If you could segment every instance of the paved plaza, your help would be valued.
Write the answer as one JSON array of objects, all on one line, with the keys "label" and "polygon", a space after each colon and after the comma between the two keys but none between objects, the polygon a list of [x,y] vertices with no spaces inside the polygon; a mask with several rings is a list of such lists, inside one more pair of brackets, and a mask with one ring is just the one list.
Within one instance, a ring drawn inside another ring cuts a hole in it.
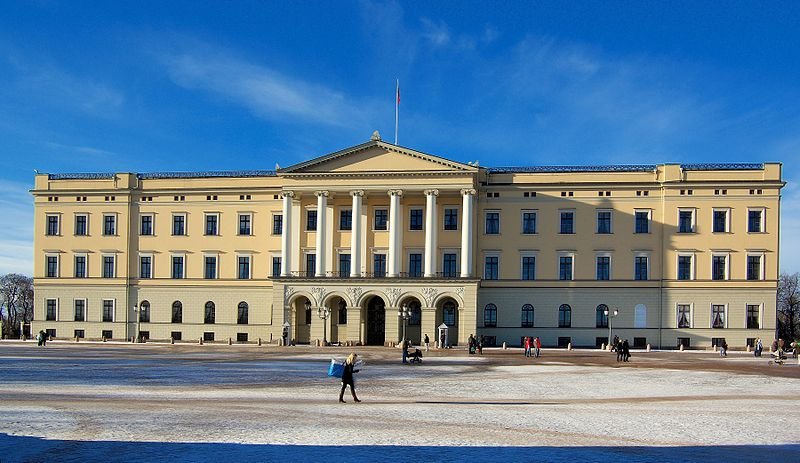
[{"label": "paved plaza", "polygon": [[722,359],[713,352],[634,352],[630,364],[617,364],[614,354],[593,350],[544,350],[541,359],[525,359],[519,349],[486,349],[483,356],[470,356],[463,350],[431,351],[420,365],[402,365],[397,349],[354,347],[366,362],[356,378],[360,403],[337,404],[339,383],[325,374],[331,357],[345,358],[350,348],[329,348],[256,346],[54,343],[38,349],[34,343],[4,342],[0,344],[0,395],[4,404],[0,419],[0,462],[169,461],[386,461],[399,462],[472,461],[590,461],[613,462],[668,461],[800,461],[800,429],[797,425],[800,372],[796,360],[782,366],[768,365],[768,358],[737,351]]}]

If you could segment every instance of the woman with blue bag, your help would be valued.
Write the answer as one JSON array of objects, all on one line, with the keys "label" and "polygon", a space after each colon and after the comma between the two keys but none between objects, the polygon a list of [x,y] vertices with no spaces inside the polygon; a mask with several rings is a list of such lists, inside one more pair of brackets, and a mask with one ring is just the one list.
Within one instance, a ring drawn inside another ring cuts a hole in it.
[{"label": "woman with blue bag", "polygon": [[359,370],[355,368],[358,356],[356,353],[351,353],[347,358],[344,365],[344,369],[342,375],[342,385],[339,397],[339,403],[345,403],[343,396],[348,384],[351,390],[352,395],[355,402],[361,402],[357,397],[355,389],[353,374],[359,371]]}]

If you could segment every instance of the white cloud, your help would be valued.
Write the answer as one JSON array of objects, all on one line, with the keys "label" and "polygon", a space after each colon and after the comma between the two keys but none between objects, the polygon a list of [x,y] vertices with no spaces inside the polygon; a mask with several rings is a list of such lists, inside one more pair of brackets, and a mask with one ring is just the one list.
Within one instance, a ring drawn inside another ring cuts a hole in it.
[{"label": "white cloud", "polygon": [[421,22],[424,30],[420,33],[421,37],[435,46],[444,46],[449,44],[451,40],[449,29],[446,24],[442,21],[435,22],[427,18],[422,18]]},{"label": "white cloud", "polygon": [[305,80],[282,73],[268,66],[254,63],[239,57],[232,51],[200,43],[195,43],[183,50],[157,53],[159,59],[175,84],[188,89],[205,91],[238,105],[244,106],[260,117],[272,120],[287,118],[333,126],[346,126],[365,119],[364,110],[341,92],[319,83]]}]

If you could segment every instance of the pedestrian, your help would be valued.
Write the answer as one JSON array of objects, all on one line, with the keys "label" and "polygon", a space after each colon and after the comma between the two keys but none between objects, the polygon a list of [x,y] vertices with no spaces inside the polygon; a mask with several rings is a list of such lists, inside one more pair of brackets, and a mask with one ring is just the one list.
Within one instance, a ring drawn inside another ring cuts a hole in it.
[{"label": "pedestrian", "polygon": [[340,391],[339,400],[340,403],[345,403],[343,396],[346,388],[349,384],[351,390],[352,396],[355,402],[362,402],[357,398],[354,381],[354,374],[360,371],[354,367],[358,357],[357,353],[352,353],[346,358],[344,369],[342,376],[342,386]]},{"label": "pedestrian", "polygon": [[537,358],[540,356],[541,342],[539,337],[534,338],[534,357]]},{"label": "pedestrian", "polygon": [[610,351],[614,351],[617,350],[617,346],[619,345],[620,340],[618,336],[616,334],[613,339],[613,341],[610,348]]},{"label": "pedestrian", "polygon": [[793,358],[796,359],[798,358],[798,352],[800,349],[800,343],[796,340],[791,343],[791,345],[793,354]]},{"label": "pedestrian", "polygon": [[623,358],[623,362],[628,362],[630,357],[630,347],[627,339],[625,339],[622,344]]},{"label": "pedestrian", "polygon": [[761,357],[761,356],[763,349],[763,344],[761,338],[758,338],[755,345],[754,354],[755,357]]},{"label": "pedestrian", "polygon": [[531,341],[530,337],[526,336],[523,341],[524,347],[524,354],[526,358],[532,357],[531,356]]},{"label": "pedestrian", "polygon": [[43,330],[40,330],[38,334],[37,335],[37,345],[42,347],[45,340],[45,334]]},{"label": "pedestrian", "polygon": [[468,340],[468,350],[469,354],[474,354],[476,351],[476,341],[473,335],[471,334],[470,333]]},{"label": "pedestrian", "polygon": [[407,362],[408,350],[408,346],[409,344],[407,339],[403,339],[401,343],[402,355],[402,363],[405,364],[409,362]]},{"label": "pedestrian", "polygon": [[623,343],[621,339],[615,337],[616,341],[616,342],[614,346],[614,349],[617,353],[617,362],[619,362],[623,360]]},{"label": "pedestrian", "polygon": [[424,335],[424,339],[425,351],[428,352],[429,352],[429,348],[430,340],[428,334],[426,334]]},{"label": "pedestrian", "polygon": [[446,340],[446,335],[443,330],[440,336],[440,342],[439,347],[440,349],[444,349],[445,348]]},{"label": "pedestrian", "polygon": [[728,346],[726,341],[723,339],[720,345],[720,356],[722,357],[726,357],[727,355],[727,350]]},{"label": "pedestrian", "polygon": [[478,340],[477,350],[479,355],[482,355],[482,350],[485,340],[484,336],[482,335],[481,335]]}]

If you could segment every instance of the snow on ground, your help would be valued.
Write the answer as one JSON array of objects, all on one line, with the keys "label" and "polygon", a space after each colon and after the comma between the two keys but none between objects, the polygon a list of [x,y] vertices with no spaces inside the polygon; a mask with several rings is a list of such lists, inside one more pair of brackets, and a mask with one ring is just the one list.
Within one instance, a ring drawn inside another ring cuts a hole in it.
[{"label": "snow on ground", "polygon": [[[203,461],[287,458],[291,461],[452,461],[478,458],[496,461],[800,461],[800,432],[796,425],[797,398],[800,393],[800,375],[779,377],[757,371],[658,368],[657,361],[671,366],[688,361],[670,354],[636,354],[632,365],[602,364],[609,358],[594,354],[596,364],[581,364],[582,359],[551,352],[535,362],[499,355],[471,357],[462,352],[431,353],[420,366],[400,365],[395,350],[360,347],[366,365],[356,376],[361,403],[337,403],[339,383],[325,375],[331,356],[344,357],[345,350],[199,347],[175,346],[104,346],[56,344],[40,350],[29,344],[0,344],[0,397],[4,398],[0,421],[0,462],[77,461]],[[718,360],[706,354],[711,365],[752,367],[756,359],[743,355]]]}]

